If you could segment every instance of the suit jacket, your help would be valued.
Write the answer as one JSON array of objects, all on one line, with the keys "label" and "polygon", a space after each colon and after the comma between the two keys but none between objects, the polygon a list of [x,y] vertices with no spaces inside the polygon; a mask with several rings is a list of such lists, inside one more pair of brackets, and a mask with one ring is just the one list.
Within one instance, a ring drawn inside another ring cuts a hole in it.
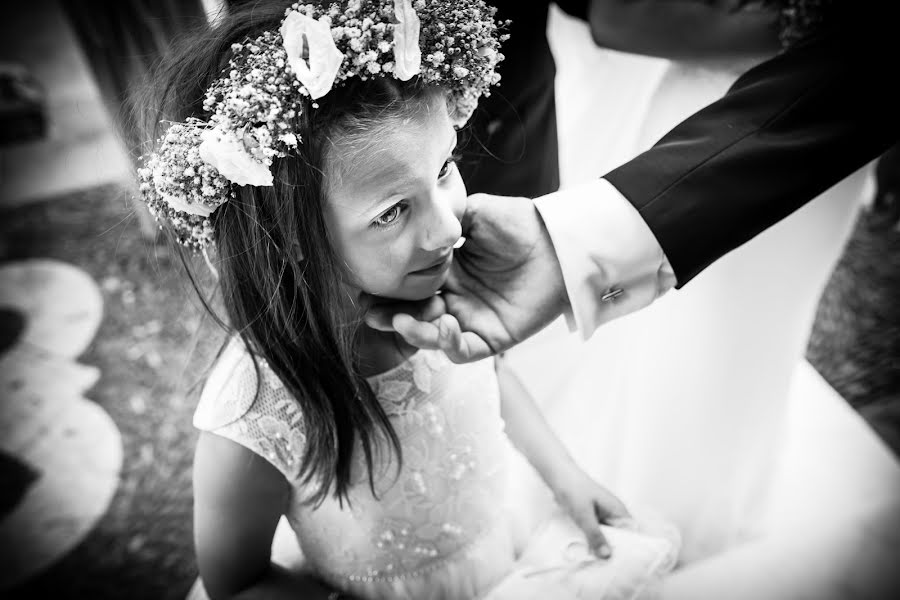
[{"label": "suit jacket", "polygon": [[897,72],[893,30],[897,22],[892,5],[860,0],[832,27],[744,74],[722,99],[685,120],[649,150],[605,176],[638,210],[659,242],[676,274],[679,288],[720,257],[760,233],[877,156],[900,139],[900,96],[890,74]]},{"label": "suit jacket", "polygon": [[[605,176],[638,210],[655,235],[676,274],[679,288],[722,255],[754,237],[875,157],[900,138],[900,96],[889,91],[891,74],[897,73],[896,48],[897,9],[887,0],[834,0],[839,5],[829,29],[744,74],[723,98],[678,125],[652,148]],[[553,82],[556,70],[546,37],[548,1],[494,0],[500,19],[512,19],[511,38],[502,48],[507,59],[500,65],[501,85],[479,108],[472,122],[461,168],[469,191],[535,197],[554,191],[559,185]],[[566,13],[585,18],[586,0],[560,0],[556,2]]]},{"label": "suit jacket", "polygon": [[[511,38],[501,46],[506,59],[497,67],[502,80],[489,97],[483,99],[469,124],[462,133],[460,168],[468,191],[534,198],[555,191],[559,186],[558,149],[554,89],[555,65],[546,34],[550,0],[488,0],[497,10],[497,20],[511,20],[508,32]],[[586,2],[582,0],[559,0],[555,3],[570,14],[586,19]]]}]

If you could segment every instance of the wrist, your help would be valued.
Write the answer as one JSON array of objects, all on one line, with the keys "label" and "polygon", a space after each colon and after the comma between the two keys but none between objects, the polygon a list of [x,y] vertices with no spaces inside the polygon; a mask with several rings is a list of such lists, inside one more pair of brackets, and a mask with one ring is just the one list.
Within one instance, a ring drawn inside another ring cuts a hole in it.
[{"label": "wrist", "polygon": [[565,461],[559,461],[550,468],[542,470],[541,474],[546,484],[551,491],[558,502],[562,501],[569,497],[573,488],[577,487],[577,483],[586,476],[578,465],[571,458],[566,457]]},{"label": "wrist", "polygon": [[658,241],[639,211],[606,179],[598,179],[536,199],[535,203],[552,242],[558,264],[563,276],[566,298],[571,307],[569,323],[570,329],[577,329],[586,340],[602,324],[647,306],[674,284],[674,275]]}]

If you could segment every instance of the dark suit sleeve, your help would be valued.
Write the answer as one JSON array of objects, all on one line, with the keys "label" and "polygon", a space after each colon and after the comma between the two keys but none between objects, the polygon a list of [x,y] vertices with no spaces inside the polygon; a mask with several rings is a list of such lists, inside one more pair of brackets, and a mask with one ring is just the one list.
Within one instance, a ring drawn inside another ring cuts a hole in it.
[{"label": "dark suit sleeve", "polygon": [[745,73],[723,98],[682,122],[649,150],[605,176],[639,211],[660,243],[675,272],[679,288],[720,257],[762,232],[883,152],[900,137],[900,99],[889,73],[896,72],[891,48],[880,48],[876,31],[868,39],[828,32],[801,44]]}]

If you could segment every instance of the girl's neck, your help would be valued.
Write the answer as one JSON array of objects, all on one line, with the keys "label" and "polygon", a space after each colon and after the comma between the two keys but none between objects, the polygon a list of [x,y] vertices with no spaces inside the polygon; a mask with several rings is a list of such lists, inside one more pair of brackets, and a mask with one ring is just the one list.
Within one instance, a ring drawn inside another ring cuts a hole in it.
[{"label": "girl's neck", "polygon": [[368,377],[382,373],[398,365],[411,357],[418,350],[404,341],[402,337],[393,332],[383,332],[372,329],[366,326],[362,326],[360,335],[359,350],[361,375]]},{"label": "girl's neck", "polygon": [[[384,332],[372,329],[362,323],[360,327],[358,352],[359,356],[360,374],[365,377],[369,377],[380,374],[395,367],[413,355],[417,349],[409,344],[400,336],[393,332]],[[364,314],[372,300],[371,296],[364,294],[357,288],[347,285],[346,290],[346,296],[349,300],[344,308],[348,318],[360,319],[360,315]]]}]

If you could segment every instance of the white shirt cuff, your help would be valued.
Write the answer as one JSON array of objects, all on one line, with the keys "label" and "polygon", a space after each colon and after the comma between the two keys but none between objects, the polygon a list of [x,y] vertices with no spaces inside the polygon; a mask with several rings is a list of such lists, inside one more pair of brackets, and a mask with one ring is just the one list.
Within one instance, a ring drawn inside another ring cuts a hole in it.
[{"label": "white shirt cuff", "polygon": [[645,307],[674,286],[676,282],[674,273],[657,240],[636,209],[607,180],[599,179],[535,199],[535,204],[551,237],[562,271],[571,309],[566,318],[570,329],[577,329],[586,340],[603,323]]}]

